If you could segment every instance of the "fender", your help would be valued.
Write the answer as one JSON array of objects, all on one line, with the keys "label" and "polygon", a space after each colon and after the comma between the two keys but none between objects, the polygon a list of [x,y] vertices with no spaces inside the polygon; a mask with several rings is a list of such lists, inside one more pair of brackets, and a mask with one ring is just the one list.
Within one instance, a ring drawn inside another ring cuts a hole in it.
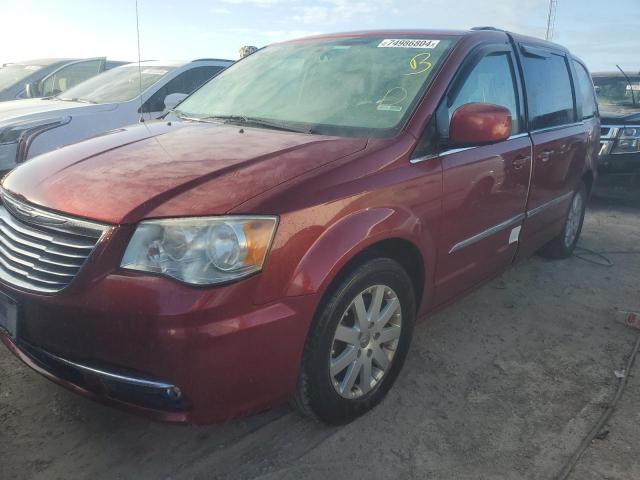
[{"label": "fender", "polygon": [[406,240],[415,246],[420,253],[425,267],[425,283],[422,295],[422,306],[428,304],[433,290],[433,270],[426,267],[435,263],[435,244],[433,236],[422,224],[420,219],[407,210],[388,207],[359,210],[343,217],[323,232],[315,241],[300,261],[292,276],[286,291],[286,296],[294,296],[323,293],[343,267],[358,254],[373,245],[385,240],[394,239]]}]

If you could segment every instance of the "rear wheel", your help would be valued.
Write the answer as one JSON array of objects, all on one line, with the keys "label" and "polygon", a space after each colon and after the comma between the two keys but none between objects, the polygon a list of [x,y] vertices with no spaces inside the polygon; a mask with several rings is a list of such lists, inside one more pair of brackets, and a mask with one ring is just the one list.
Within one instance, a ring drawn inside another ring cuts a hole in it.
[{"label": "rear wheel", "polygon": [[575,191],[568,211],[563,230],[560,235],[552,240],[541,249],[539,253],[548,258],[553,258],[562,259],[571,256],[577,244],[582,228],[586,209],[587,195],[586,187],[582,181],[576,191]]},{"label": "rear wheel", "polygon": [[318,308],[306,345],[295,401],[297,407],[305,414],[313,416],[328,424],[344,424],[367,412],[381,401],[394,382],[402,367],[408,350],[415,320],[415,298],[411,281],[403,268],[396,261],[386,258],[380,258],[369,261],[347,274],[327,296]]}]

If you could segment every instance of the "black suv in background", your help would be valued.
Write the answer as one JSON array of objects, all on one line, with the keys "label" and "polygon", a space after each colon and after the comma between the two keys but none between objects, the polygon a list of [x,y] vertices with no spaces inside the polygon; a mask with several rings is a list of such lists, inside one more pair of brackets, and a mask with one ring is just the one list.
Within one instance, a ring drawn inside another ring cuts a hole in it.
[{"label": "black suv in background", "polygon": [[601,145],[598,170],[604,173],[640,173],[640,74],[630,74],[624,75],[620,72],[592,74],[601,116]]},{"label": "black suv in background", "polygon": [[54,96],[96,75],[126,62],[108,60],[104,57],[95,57],[97,58],[75,59],[51,58],[4,64],[0,70],[0,101],[17,100],[15,99]]}]

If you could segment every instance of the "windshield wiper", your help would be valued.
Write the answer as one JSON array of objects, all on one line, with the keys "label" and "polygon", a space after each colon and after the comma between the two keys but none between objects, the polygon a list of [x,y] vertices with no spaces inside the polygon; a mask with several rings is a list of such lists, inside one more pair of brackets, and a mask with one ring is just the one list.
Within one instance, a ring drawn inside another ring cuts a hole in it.
[{"label": "windshield wiper", "polygon": [[171,109],[166,113],[170,114],[172,113],[180,118],[180,119],[184,120],[193,121],[197,121],[195,122],[201,121],[201,119],[197,117],[192,117],[187,115],[183,112],[179,110],[175,109]]},{"label": "windshield wiper", "polygon": [[90,100],[79,98],[71,98],[53,97],[55,98],[62,101],[74,102],[92,104],[96,104],[99,103],[91,100]]},{"label": "windshield wiper", "polygon": [[262,127],[284,131],[312,134],[314,132],[311,128],[305,127],[289,122],[278,122],[259,118],[249,117],[241,115],[216,115],[212,116],[198,117],[197,120],[202,121],[221,121],[226,124],[228,123]]}]

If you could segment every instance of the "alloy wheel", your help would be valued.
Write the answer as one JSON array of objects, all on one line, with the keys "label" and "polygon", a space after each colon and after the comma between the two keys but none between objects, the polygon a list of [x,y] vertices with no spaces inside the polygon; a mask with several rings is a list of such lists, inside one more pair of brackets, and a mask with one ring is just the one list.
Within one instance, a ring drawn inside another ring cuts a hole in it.
[{"label": "alloy wheel", "polygon": [[582,196],[579,191],[574,197],[568,213],[567,222],[565,230],[564,240],[565,246],[570,247],[576,239],[582,219],[582,214],[584,201]]},{"label": "alloy wheel", "polygon": [[389,369],[397,349],[402,329],[402,315],[400,301],[394,290],[384,285],[374,285],[359,293],[351,302],[343,314],[337,326],[333,339],[329,362],[329,370],[333,385],[338,394],[347,399],[359,398],[377,388],[385,374]]}]

